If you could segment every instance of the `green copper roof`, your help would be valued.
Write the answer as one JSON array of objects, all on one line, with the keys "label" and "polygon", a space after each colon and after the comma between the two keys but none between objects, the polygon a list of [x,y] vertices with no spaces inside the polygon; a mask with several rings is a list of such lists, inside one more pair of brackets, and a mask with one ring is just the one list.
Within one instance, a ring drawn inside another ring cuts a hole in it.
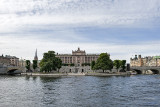
[{"label": "green copper roof", "polygon": [[160,59],[160,56],[155,56],[152,58],[156,59]]}]

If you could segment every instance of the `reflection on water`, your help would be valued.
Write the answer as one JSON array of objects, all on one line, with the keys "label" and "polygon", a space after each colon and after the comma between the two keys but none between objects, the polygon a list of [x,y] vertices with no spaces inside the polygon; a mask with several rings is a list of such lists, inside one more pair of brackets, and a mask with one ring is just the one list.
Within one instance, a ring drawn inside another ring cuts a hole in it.
[{"label": "reflection on water", "polygon": [[124,77],[114,77],[116,76],[108,77],[92,77],[90,76],[66,77],[56,78],[52,77],[20,76],[0,76],[0,107],[12,106],[19,107],[29,107],[27,106],[34,107],[75,107],[80,106],[87,107],[106,107],[134,106],[134,107],[141,106],[143,107],[148,106],[160,106],[160,75],[136,75],[138,76]]}]

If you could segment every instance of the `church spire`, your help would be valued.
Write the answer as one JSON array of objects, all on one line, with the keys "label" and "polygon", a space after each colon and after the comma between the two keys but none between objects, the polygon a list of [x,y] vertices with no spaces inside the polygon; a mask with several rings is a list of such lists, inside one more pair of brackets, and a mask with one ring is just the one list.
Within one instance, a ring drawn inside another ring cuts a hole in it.
[{"label": "church spire", "polygon": [[34,60],[38,60],[37,52],[37,48],[36,50]]}]

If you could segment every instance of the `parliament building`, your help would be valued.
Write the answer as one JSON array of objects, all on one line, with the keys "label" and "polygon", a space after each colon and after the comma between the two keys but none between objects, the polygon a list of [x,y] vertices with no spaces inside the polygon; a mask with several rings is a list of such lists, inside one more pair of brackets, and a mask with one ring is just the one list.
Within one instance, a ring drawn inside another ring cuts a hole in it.
[{"label": "parliament building", "polygon": [[96,61],[98,59],[99,55],[100,54],[86,54],[86,52],[82,50],[81,51],[79,47],[78,50],[72,51],[72,54],[58,54],[55,56],[61,59],[63,64],[74,64],[74,66],[83,66],[83,64],[91,64],[92,61]]}]

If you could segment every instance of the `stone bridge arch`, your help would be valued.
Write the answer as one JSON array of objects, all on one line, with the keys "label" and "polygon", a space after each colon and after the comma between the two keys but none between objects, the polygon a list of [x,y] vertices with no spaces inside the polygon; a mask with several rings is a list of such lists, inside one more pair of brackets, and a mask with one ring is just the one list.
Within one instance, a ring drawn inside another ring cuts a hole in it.
[{"label": "stone bridge arch", "polygon": [[156,69],[148,69],[151,70],[153,74],[160,74],[160,71]]},{"label": "stone bridge arch", "polygon": [[137,74],[160,74],[160,67],[153,67],[143,66],[141,67],[131,67],[130,70],[133,71],[137,72]]},{"label": "stone bridge arch", "polygon": [[143,74],[143,71],[138,69],[133,69],[133,71],[134,71],[138,74]]},{"label": "stone bridge arch", "polygon": [[19,69],[11,69],[7,71],[7,74],[15,74],[15,71]]}]

